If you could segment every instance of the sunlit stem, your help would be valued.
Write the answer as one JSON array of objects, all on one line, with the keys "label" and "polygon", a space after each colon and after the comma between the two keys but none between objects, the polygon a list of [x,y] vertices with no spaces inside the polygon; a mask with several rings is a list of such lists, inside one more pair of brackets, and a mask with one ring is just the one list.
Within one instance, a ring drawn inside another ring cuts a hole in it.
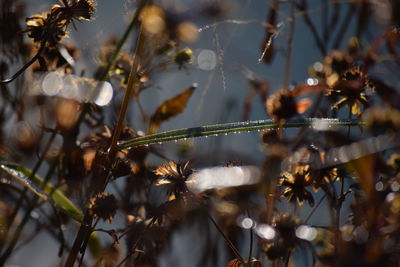
[{"label": "sunlit stem", "polygon": [[141,26],[138,35],[137,44],[135,53],[130,74],[129,76],[127,88],[125,94],[120,110],[117,122],[115,126],[109,152],[110,152],[110,158],[111,160],[117,151],[117,142],[121,133],[123,127],[123,123],[125,119],[126,112],[133,93],[138,85],[139,86],[138,82],[138,77],[137,73],[139,66],[139,58],[143,51],[144,47],[144,35]]}]

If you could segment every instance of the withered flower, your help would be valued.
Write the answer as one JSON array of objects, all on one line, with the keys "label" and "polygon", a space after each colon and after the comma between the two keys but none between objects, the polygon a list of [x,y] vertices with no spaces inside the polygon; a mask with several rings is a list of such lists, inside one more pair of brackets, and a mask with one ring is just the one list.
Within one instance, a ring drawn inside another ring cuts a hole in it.
[{"label": "withered flower", "polygon": [[111,223],[112,220],[118,208],[118,203],[114,195],[104,192],[98,194],[94,197],[90,199],[90,201],[88,209],[89,215],[96,219],[100,218],[109,223]]},{"label": "withered flower", "polygon": [[329,52],[329,55],[324,58],[323,67],[323,71],[327,80],[334,80],[333,76],[331,78],[331,75],[340,76],[341,75],[347,71],[351,66],[353,62],[353,59],[347,53],[340,51],[336,50]]},{"label": "withered flower", "polygon": [[185,183],[187,179],[192,172],[192,170],[188,167],[189,161],[183,164],[178,164],[173,161],[167,163],[165,162],[153,172],[156,173],[154,174],[164,177],[157,180],[156,185],[169,185],[169,192],[171,197],[179,196],[187,191],[187,187]]},{"label": "withered flower", "polygon": [[61,9],[61,16],[68,20],[70,20],[74,19],[79,21],[80,20],[91,20],[93,15],[95,11],[95,7],[96,3],[92,0],[61,0],[64,6],[62,6],[54,5],[53,8],[60,9]]},{"label": "withered flower", "polygon": [[263,250],[265,254],[268,258],[270,260],[274,260],[284,258],[287,254],[287,249],[284,245],[283,242],[269,242],[264,246]]},{"label": "withered flower", "polygon": [[277,236],[275,239],[268,242],[264,248],[264,252],[270,260],[282,259],[287,256],[288,252],[292,251],[300,242],[300,239],[296,235],[296,229],[300,223],[298,219],[295,216],[285,213],[278,215],[274,217],[272,226],[276,232]]},{"label": "withered flower", "polygon": [[283,240],[283,242],[287,248],[292,249],[294,248],[299,240],[296,235],[296,229],[298,225],[299,227],[300,222],[298,218],[293,215],[287,213],[283,213],[278,215],[273,218],[273,224],[274,228],[278,231],[279,235]]},{"label": "withered flower", "polygon": [[283,89],[278,91],[269,97],[266,102],[266,109],[268,114],[274,121],[279,123],[287,120],[297,114],[298,114],[297,110],[297,106],[294,97],[289,90]]},{"label": "withered flower", "polygon": [[357,66],[356,68],[352,68],[345,72],[334,85],[333,89],[328,92],[328,95],[336,95],[340,97],[340,100],[333,104],[332,109],[339,109],[345,105],[349,108],[352,114],[357,115],[361,115],[361,110],[360,105],[364,106],[364,107],[368,105],[367,92],[365,91],[370,90],[372,93],[372,88],[369,83],[366,74],[361,71]]},{"label": "withered flower", "polygon": [[53,5],[50,11],[43,12],[42,14],[35,14],[25,20],[28,27],[26,31],[29,37],[33,39],[34,42],[47,42],[49,46],[54,47],[67,35],[67,27],[74,19],[79,21],[82,20],[90,20],[95,10],[95,3],[91,0],[75,0],[71,1],[63,0],[62,2],[63,6],[57,5]]},{"label": "withered flower", "polygon": [[67,35],[66,30],[67,24],[65,20],[58,22],[56,21],[52,22],[52,16],[51,12],[46,11],[41,14],[35,14],[25,20],[28,27],[27,32],[29,37],[33,39],[33,42],[38,43],[45,41],[47,41],[49,46],[54,47]]},{"label": "withered flower", "polygon": [[310,175],[310,165],[305,165],[303,166],[296,166],[293,172],[285,172],[281,174],[280,185],[286,187],[284,191],[280,195],[287,197],[289,202],[295,202],[297,201],[299,205],[302,205],[304,200],[308,201],[311,207],[314,205],[314,200],[312,194],[305,188],[313,183],[313,179]]}]

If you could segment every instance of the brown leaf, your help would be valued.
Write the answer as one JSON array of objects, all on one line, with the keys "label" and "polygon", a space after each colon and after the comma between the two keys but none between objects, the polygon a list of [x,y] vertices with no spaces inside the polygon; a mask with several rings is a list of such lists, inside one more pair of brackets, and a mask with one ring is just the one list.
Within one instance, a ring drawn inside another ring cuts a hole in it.
[{"label": "brown leaf", "polygon": [[234,259],[230,261],[224,266],[227,267],[240,267],[242,265],[242,261],[241,263],[240,259]]},{"label": "brown leaf", "polygon": [[190,98],[196,87],[197,86],[193,85],[188,88],[183,92],[167,100],[161,105],[157,109],[151,117],[150,129],[150,133],[155,133],[160,125],[165,121],[181,113],[185,108]]},{"label": "brown leaf", "polygon": [[311,106],[312,102],[313,101],[309,98],[305,98],[303,99],[302,99],[298,101],[297,101],[296,105],[297,111],[298,114],[302,114],[303,113]]}]

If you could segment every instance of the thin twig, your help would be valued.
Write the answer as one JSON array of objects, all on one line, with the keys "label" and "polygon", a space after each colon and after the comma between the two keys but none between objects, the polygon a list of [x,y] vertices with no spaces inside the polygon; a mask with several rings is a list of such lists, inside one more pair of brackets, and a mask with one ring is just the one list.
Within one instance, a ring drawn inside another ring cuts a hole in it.
[{"label": "thin twig", "polygon": [[320,38],[317,30],[315,26],[310,18],[307,13],[307,4],[306,0],[302,0],[301,4],[297,6],[302,13],[304,21],[308,27],[309,27],[312,34],[316,43],[316,44],[322,55],[326,55],[326,49],[323,43]]},{"label": "thin twig", "polygon": [[292,0],[291,9],[291,19],[289,35],[288,40],[287,51],[285,67],[284,81],[283,86],[286,90],[287,89],[289,85],[291,66],[291,59],[294,35],[295,29],[295,16],[294,11],[295,13],[295,8],[296,0]]},{"label": "thin twig", "polygon": [[321,198],[317,204],[312,210],[306,218],[304,222],[306,224],[315,212],[317,209],[321,204],[326,197],[328,195],[324,194],[322,198]]},{"label": "thin twig", "polygon": [[41,42],[40,47],[37,53],[33,56],[31,60],[29,61],[24,65],[11,77],[7,79],[0,81],[0,84],[7,84],[13,81],[18,77],[29,67],[37,60],[40,58],[41,54],[43,51],[44,50],[46,41],[45,40]]},{"label": "thin twig", "polygon": [[241,262],[244,266],[246,262],[245,261],[238,250],[237,249],[232,242],[225,234],[223,230],[217,223],[209,213],[207,213],[208,218],[209,218],[216,228],[221,235],[224,239],[227,244],[231,249],[232,251]]},{"label": "thin twig", "polygon": [[125,94],[120,110],[117,122],[115,126],[109,150],[111,160],[117,151],[117,143],[121,133],[127,110],[132,94],[134,90],[138,85],[138,78],[137,73],[139,65],[139,58],[143,51],[144,47],[144,35],[142,31],[142,27],[140,27],[138,35],[137,44],[133,62],[132,65],[131,71],[129,76],[127,88]]}]

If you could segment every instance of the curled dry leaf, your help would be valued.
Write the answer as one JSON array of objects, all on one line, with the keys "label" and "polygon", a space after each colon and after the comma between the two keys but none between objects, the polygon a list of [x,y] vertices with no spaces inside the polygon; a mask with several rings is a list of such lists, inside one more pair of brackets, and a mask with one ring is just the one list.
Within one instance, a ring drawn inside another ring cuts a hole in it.
[{"label": "curled dry leaf", "polygon": [[160,125],[165,121],[181,113],[185,108],[192,94],[197,86],[194,84],[188,88],[183,92],[167,100],[161,105],[157,109],[151,117],[150,130],[151,133],[155,133]]}]

